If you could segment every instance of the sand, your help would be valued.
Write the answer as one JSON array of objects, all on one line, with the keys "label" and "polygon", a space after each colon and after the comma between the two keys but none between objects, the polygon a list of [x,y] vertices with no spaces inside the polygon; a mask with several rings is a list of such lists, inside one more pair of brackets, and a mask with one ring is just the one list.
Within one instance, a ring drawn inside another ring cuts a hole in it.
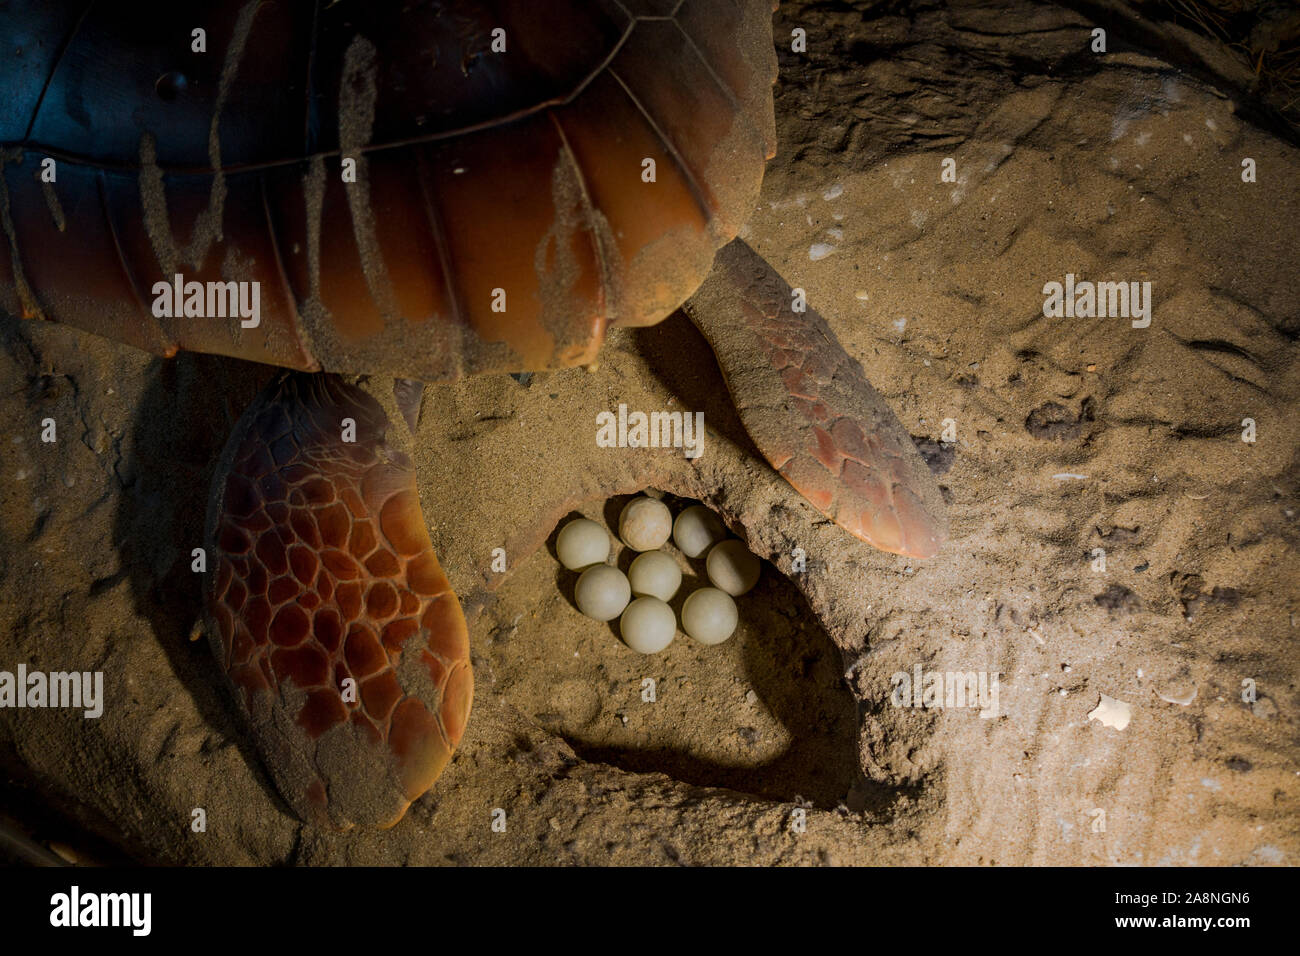
[{"label": "sand", "polygon": [[[184,355],[170,363],[57,326],[0,318],[0,630],[4,669],[103,670],[107,697],[102,718],[52,710],[0,710],[6,824],[80,858],[211,864],[1289,864],[1300,854],[1296,605],[1300,300],[1295,291],[1300,151],[1241,119],[1232,95],[1137,51],[1087,54],[1090,22],[1077,13],[1011,1],[891,18],[816,4],[782,6],[775,34],[808,29],[810,54],[782,53],[777,95],[778,152],[743,234],[815,306],[931,457],[951,513],[951,541],[926,563],[874,551],[822,519],[754,454],[701,338],[681,314],[652,329],[614,332],[596,369],[482,378],[432,388],[414,445],[432,541],[470,617],[476,705],[459,752],[440,781],[393,830],[328,834],[299,823],[280,802],[226,703],[205,641],[190,640],[201,608],[189,550],[199,545],[210,469],[232,421],[272,371],[232,360]],[[680,635],[664,654],[642,658],[572,606],[572,576],[554,559],[554,531],[572,513],[612,524],[626,495],[646,489],[712,506],[767,564],[730,643],[707,649]],[[622,402],[634,409],[704,411],[707,451],[693,462],[675,450],[597,448],[594,417]],[[1154,307],[1147,329],[1122,318],[1044,318],[1042,286],[1070,274],[1093,280],[1151,281]],[[894,675],[915,670],[995,675],[998,711],[892,706]],[[1104,697],[1129,705],[1123,730],[1089,718]],[[44,418],[58,422],[58,443],[39,441]],[[1258,183],[1241,182],[1242,158],[1256,160]],[[943,159],[956,160],[956,182],[940,181]],[[510,570],[490,570],[498,546]]]}]

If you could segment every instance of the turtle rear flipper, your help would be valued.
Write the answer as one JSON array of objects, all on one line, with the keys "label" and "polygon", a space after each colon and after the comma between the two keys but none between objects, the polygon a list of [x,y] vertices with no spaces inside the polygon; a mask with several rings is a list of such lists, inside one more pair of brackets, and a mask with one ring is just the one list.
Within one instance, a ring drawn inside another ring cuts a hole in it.
[{"label": "turtle rear flipper", "polygon": [[290,373],[272,382],[238,422],[215,473],[208,515],[208,550],[215,562],[206,597],[212,647],[279,792],[301,819],[339,830],[358,824],[391,827],[443,771],[462,735],[473,697],[466,623],[459,604],[432,549],[409,459],[386,440],[389,423],[380,405],[364,391],[330,375]]},{"label": "turtle rear flipper", "polygon": [[765,458],[818,510],[857,537],[885,551],[921,558],[934,556],[948,534],[946,511],[938,486],[906,431],[816,310],[793,311],[791,286],[742,240],[736,239],[718,251],[711,274],[684,308],[712,346],[744,426]]}]

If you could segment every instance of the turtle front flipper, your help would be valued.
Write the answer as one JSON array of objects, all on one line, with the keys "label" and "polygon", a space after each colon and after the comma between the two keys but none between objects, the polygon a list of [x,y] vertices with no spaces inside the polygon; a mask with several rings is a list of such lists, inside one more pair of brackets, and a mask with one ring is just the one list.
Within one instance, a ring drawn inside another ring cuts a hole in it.
[{"label": "turtle front flipper", "polygon": [[794,312],[791,286],[742,240],[736,239],[718,252],[710,275],[684,308],[712,346],[744,426],[763,455],[815,508],[857,537],[885,551],[921,558],[934,556],[947,535],[946,508],[931,473],[894,413],[868,382],[859,363],[848,356],[823,318],[813,310]]},{"label": "turtle front flipper", "polygon": [[207,602],[211,646],[251,727],[262,757],[282,796],[300,818],[340,830],[358,824],[391,827],[442,772],[463,732],[473,697],[467,631],[461,608],[435,556],[421,512],[411,462],[384,441],[388,420],[373,397],[331,375],[291,373],[277,378],[242,415],[215,474],[207,519],[208,553],[214,557]]}]

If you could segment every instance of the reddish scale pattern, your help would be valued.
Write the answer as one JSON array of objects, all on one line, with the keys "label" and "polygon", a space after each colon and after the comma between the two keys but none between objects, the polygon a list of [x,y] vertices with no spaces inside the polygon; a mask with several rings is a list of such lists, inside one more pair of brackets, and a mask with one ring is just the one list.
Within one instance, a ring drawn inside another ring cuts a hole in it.
[{"label": "reddish scale pattern", "polygon": [[783,307],[771,317],[754,308],[751,312],[758,344],[767,350],[773,368],[777,370],[802,424],[803,448],[795,443],[801,432],[789,429],[790,442],[779,450],[788,459],[777,469],[815,506],[855,535],[886,551],[922,557],[933,557],[946,534],[913,490],[915,483],[913,463],[903,456],[913,449],[884,430],[868,431],[862,424],[865,417],[856,404],[842,413],[833,413],[821,398],[854,377],[847,355],[833,353],[845,365],[841,370],[829,364],[827,352],[810,321],[805,328],[790,323]]},{"label": "reddish scale pattern", "polygon": [[[350,774],[382,774],[395,765],[403,809],[435,781],[462,735],[473,695],[466,626],[457,600],[431,549],[408,460],[382,443],[386,419],[369,395],[328,376],[292,375],[272,386],[248,413],[233,437],[215,529],[216,569],[210,603],[221,661],[258,732],[276,738],[262,741],[264,755],[283,754],[285,746],[317,769],[316,750],[325,736],[348,723],[358,730],[375,766],[351,768]],[[371,821],[340,819],[329,798],[348,782],[326,779],[320,770],[306,782],[267,760],[287,801],[302,815],[337,826]],[[425,697],[402,685],[398,669],[404,655],[414,655]],[[340,441],[345,416],[357,421],[356,444]],[[285,721],[264,718],[291,705],[297,702],[286,740]],[[346,680],[357,681],[354,700],[343,693]]]},{"label": "reddish scale pattern", "polygon": [[728,383],[743,379],[745,390],[732,396],[746,429],[768,461],[816,508],[857,537],[883,550],[923,558],[934,557],[947,535],[946,512],[939,489],[903,426],[866,378],[862,368],[843,351],[824,319],[811,308],[794,312],[790,287],[740,239],[718,251],[713,272],[686,308],[711,343]]}]

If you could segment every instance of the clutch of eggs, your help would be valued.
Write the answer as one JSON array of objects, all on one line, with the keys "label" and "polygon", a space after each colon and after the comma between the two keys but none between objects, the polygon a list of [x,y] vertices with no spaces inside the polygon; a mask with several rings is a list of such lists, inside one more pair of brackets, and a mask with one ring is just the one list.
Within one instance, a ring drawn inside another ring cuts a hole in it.
[{"label": "clutch of eggs", "polygon": [[625,574],[610,564],[611,538],[599,523],[582,517],[564,525],[556,539],[556,555],[566,568],[580,572],[573,598],[581,613],[600,622],[619,618],[620,633],[628,648],[649,655],[664,650],[675,637],[678,621],[669,602],[678,594],[683,574],[672,554],[659,550],[671,537],[679,552],[691,559],[705,558],[705,570],[712,587],[699,588],[687,596],[681,607],[681,629],[705,646],[723,643],[735,632],[739,617],[734,598],[751,591],[761,576],[761,563],[738,538],[729,538],[721,520],[703,504],[687,507],[674,520],[666,504],[652,497],[639,496],[626,503],[618,519],[618,537],[628,548],[639,553]]}]

